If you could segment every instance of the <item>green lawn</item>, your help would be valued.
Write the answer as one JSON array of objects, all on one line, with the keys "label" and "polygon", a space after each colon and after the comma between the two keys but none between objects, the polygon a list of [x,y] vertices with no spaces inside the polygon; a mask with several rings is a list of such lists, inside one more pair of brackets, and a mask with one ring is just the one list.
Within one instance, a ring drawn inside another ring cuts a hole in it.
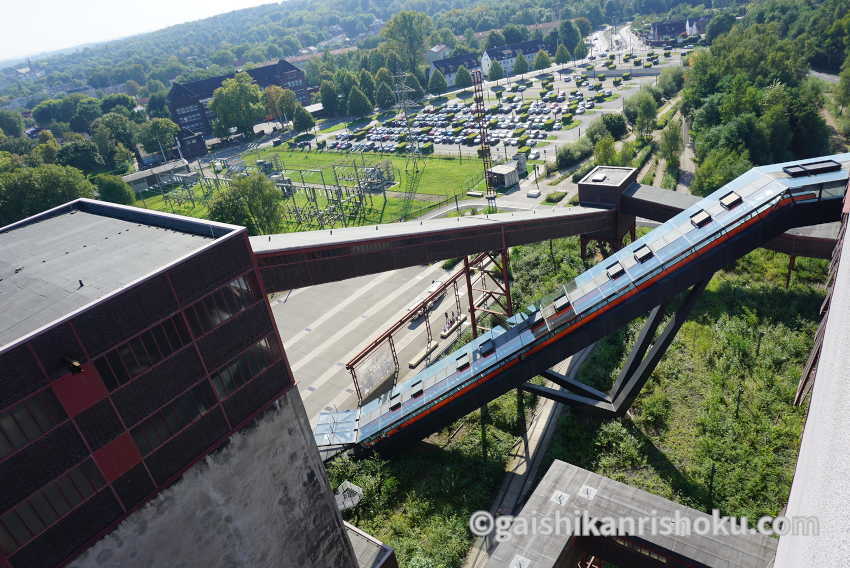
[{"label": "green lawn", "polygon": [[[259,151],[248,152],[242,156],[247,165],[251,165],[258,159],[271,159],[276,155],[284,169],[308,169],[316,170],[338,164],[351,164],[356,160],[360,165],[365,157],[366,164],[380,160],[389,160],[396,172],[396,180],[401,183],[394,190],[403,191],[411,168],[411,162],[407,157],[398,155],[370,154],[353,154],[333,152],[309,152],[293,151],[277,148],[270,148]],[[416,193],[449,196],[469,190],[470,180],[481,178],[481,162],[473,158],[466,158],[462,160],[452,157],[432,156],[420,160],[419,164],[425,164]],[[323,180],[318,172],[304,172],[304,180],[313,183],[319,183]],[[334,181],[329,170],[324,175],[326,184]],[[300,174],[291,171],[289,176],[300,181]],[[355,182],[341,182],[345,185],[354,185]]]}]

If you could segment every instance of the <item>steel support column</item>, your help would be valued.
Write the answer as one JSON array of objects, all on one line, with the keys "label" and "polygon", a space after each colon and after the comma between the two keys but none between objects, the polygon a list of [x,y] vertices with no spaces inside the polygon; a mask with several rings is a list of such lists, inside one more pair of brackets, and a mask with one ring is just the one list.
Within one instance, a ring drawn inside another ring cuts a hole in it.
[{"label": "steel support column", "polygon": [[710,277],[696,283],[687,294],[683,302],[674,315],[672,319],[654,342],[652,348],[630,375],[624,379],[620,392],[611,397],[618,416],[624,415],[659,362],[677,333],[685,321],[710,280]]},{"label": "steel support column", "polygon": [[470,321],[472,333],[472,337],[475,338],[478,336],[478,331],[475,310],[476,310],[471,279],[471,273],[470,264],[467,256],[463,256],[464,267],[464,271],[467,289],[469,307]]}]

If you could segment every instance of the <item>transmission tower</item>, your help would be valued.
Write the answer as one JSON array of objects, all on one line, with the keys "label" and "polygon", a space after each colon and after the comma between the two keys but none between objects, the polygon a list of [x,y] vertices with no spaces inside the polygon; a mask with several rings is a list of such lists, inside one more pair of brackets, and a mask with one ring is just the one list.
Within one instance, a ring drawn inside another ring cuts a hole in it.
[{"label": "transmission tower", "polygon": [[496,193],[493,187],[493,181],[490,171],[492,167],[491,153],[487,133],[486,110],[484,100],[484,95],[482,75],[480,71],[477,70],[472,73],[472,77],[474,90],[474,113],[476,121],[478,125],[480,141],[480,149],[479,151],[484,170],[485,194],[488,204],[488,208],[496,209]]},{"label": "transmission tower", "polygon": [[424,161],[420,160],[421,152],[417,134],[414,129],[408,109],[411,103],[410,94],[415,91],[405,82],[409,73],[401,73],[393,76],[394,82],[394,93],[397,107],[401,113],[401,119],[404,125],[409,152],[405,165],[405,178],[403,190],[404,198],[402,217],[406,217],[409,211],[417,190],[425,165]]}]

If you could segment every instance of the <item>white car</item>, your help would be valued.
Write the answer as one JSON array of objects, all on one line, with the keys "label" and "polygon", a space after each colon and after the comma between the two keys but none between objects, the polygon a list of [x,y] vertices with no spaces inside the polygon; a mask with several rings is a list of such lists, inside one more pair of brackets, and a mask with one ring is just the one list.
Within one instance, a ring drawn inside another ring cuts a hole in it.
[{"label": "white car", "polygon": [[532,151],[531,151],[528,156],[529,159],[538,159],[540,155],[538,151],[536,150]]},{"label": "white car", "polygon": [[440,280],[434,280],[425,292],[423,296],[420,297],[407,307],[407,312],[413,315],[411,319],[415,320],[424,316],[426,311],[430,311],[436,302],[445,294],[445,289],[441,295],[435,298],[424,307],[413,313],[415,308],[421,303],[421,301],[435,293],[444,283]]}]

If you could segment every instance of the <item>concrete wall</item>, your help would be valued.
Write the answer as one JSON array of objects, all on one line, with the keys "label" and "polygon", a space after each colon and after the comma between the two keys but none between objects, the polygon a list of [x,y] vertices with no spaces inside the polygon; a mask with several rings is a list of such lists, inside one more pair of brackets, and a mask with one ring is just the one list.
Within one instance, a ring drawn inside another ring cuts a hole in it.
[{"label": "concrete wall", "polygon": [[179,482],[159,495],[71,564],[78,568],[159,567],[248,568],[296,566],[306,568],[356,568],[357,563],[327,480],[297,388],[292,388],[254,427],[233,436],[229,445],[189,470]]}]

